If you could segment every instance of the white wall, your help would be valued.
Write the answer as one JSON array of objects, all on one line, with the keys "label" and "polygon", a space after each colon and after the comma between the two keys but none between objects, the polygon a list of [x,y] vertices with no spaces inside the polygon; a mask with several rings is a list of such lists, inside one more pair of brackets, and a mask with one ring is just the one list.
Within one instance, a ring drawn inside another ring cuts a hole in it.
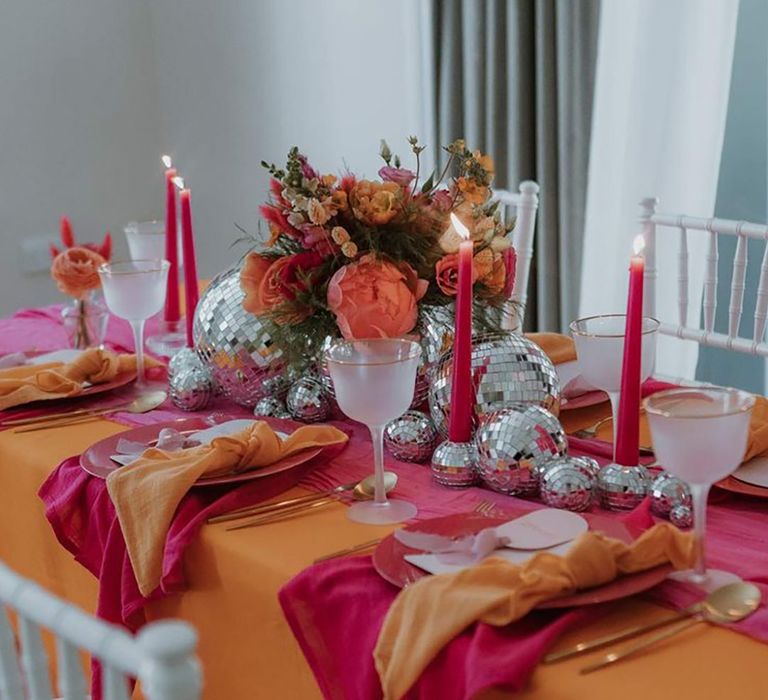
[{"label": "white wall", "polygon": [[355,171],[373,176],[380,165],[378,157],[379,139],[385,137],[405,156],[407,135],[419,131],[418,78],[417,3],[406,0],[265,0],[230,0],[225,3],[212,3],[207,0],[156,0],[151,4],[164,131],[164,144],[192,188],[201,274],[210,276],[232,263],[243,249],[231,250],[227,247],[239,236],[234,221],[255,234],[259,207],[266,195],[267,177],[259,161],[282,163],[289,148],[297,144],[319,168],[333,172],[341,171],[345,162]]},{"label": "white wall", "polygon": [[358,173],[376,175],[379,139],[385,137],[406,156],[405,136],[419,132],[417,3],[406,0],[229,0],[223,3],[193,0],[3,0],[0,9],[0,315],[17,308],[61,299],[46,274],[24,275],[19,268],[19,239],[55,232],[59,215],[67,212],[82,240],[95,240],[109,227],[123,246],[121,228],[128,220],[163,217],[161,153],[170,152],[192,189],[200,274],[210,277],[237,259],[240,251],[228,248],[238,236],[235,221],[255,233],[259,206],[265,198],[267,178],[259,163],[263,159],[280,163],[291,145],[299,145],[320,168],[335,172],[347,165]]},{"label": "white wall", "polygon": [[157,214],[163,197],[148,175],[147,163],[157,164],[159,115],[147,9],[143,4],[121,0],[4,0],[0,5],[0,314],[7,314],[18,308],[61,299],[46,272],[28,275],[20,270],[20,243],[24,238],[57,234],[59,215],[67,213],[83,241],[99,239],[107,228],[116,233],[127,220]]}]

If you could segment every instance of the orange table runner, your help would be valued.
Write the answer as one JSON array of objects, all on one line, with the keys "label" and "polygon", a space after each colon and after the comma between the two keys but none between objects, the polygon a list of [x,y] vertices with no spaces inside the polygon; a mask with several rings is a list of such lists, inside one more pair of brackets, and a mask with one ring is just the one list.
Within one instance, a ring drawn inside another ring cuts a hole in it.
[{"label": "orange table runner", "polygon": [[[388,529],[351,523],[345,517],[343,505],[334,505],[300,518],[262,527],[230,532],[222,525],[206,526],[186,555],[189,591],[150,605],[146,611],[151,620],[174,615],[189,620],[200,631],[200,651],[206,678],[204,697],[211,700],[262,698],[319,699],[320,694],[280,610],[276,594],[279,587],[322,554],[377,537]],[[756,700],[768,697],[768,681],[763,670],[768,662],[768,647],[733,632],[700,626],[663,645],[657,651],[586,677],[578,674],[582,659],[536,669],[529,688],[517,698],[613,700],[618,694],[625,700],[676,697],[704,700],[737,697],[741,700]],[[94,441],[125,429],[106,420],[47,431],[43,441],[38,434],[0,433],[0,493],[4,494],[0,511],[0,558],[21,573],[89,611],[95,610],[96,582],[54,539],[35,493],[42,482],[59,461],[84,449]],[[617,602],[612,613],[586,628],[572,632],[561,640],[562,647],[665,612],[661,608],[637,600]],[[498,692],[486,697],[503,697]]]}]

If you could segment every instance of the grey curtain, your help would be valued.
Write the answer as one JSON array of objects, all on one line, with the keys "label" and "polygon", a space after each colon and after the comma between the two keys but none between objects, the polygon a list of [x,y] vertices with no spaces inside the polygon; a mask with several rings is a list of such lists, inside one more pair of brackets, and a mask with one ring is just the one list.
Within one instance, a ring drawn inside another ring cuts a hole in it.
[{"label": "grey curtain", "polygon": [[422,0],[429,47],[424,55],[433,79],[424,81],[433,90],[431,109],[434,143],[443,145],[464,136],[469,146],[492,153],[496,164],[496,187],[515,190],[522,179],[534,179],[541,185],[540,204],[525,326],[539,330],[564,330],[577,313],[594,77],[600,0]]}]

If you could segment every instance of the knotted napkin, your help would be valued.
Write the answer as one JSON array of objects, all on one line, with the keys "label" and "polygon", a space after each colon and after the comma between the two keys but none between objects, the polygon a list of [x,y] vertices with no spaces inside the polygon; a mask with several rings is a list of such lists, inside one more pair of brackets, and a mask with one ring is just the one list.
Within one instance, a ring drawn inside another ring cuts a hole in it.
[{"label": "knotted napkin", "polygon": [[[100,349],[91,349],[85,351],[70,363],[53,363],[38,365],[26,365],[0,370],[0,411],[34,401],[64,398],[74,396],[82,392],[85,383],[99,384],[111,381],[120,374],[136,371],[136,356],[131,354],[118,355],[109,351]],[[146,358],[147,367],[152,367],[161,364],[151,358]]]},{"label": "knotted napkin", "polygon": [[216,476],[269,466],[279,460],[313,447],[328,447],[346,442],[349,436],[332,426],[303,426],[284,439],[280,438],[266,422],[258,421],[239,433],[215,438],[209,444],[173,451],[149,448],[134,462],[111,473],[107,479],[107,488],[117,514],[133,569],[142,595],[147,596],[158,586],[161,577],[163,554],[168,529],[178,505],[195,481],[202,476]]},{"label": "knotted napkin", "polygon": [[400,593],[385,618],[374,653],[374,659],[386,700],[397,700],[405,694],[443,647],[472,623],[479,621],[496,626],[506,625],[521,618],[541,602],[579,590],[605,584],[618,576],[648,569],[670,562],[677,569],[689,568],[694,560],[692,534],[684,534],[668,523],[654,525],[630,545],[594,532],[583,533],[564,557],[541,551],[521,566],[498,557],[491,557],[474,566],[455,573],[425,577]]}]

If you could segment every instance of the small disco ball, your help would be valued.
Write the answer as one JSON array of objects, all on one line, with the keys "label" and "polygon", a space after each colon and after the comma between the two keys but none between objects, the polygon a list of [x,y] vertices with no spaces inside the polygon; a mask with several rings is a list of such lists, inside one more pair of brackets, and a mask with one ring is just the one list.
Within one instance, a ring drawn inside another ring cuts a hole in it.
[{"label": "small disco ball", "polygon": [[185,411],[196,411],[205,408],[213,397],[214,389],[211,374],[207,368],[192,366],[179,371],[169,380],[169,392],[172,403],[178,408]]},{"label": "small disco ball", "polygon": [[674,506],[678,505],[691,506],[692,500],[689,486],[682,480],[667,472],[660,472],[652,482],[650,488],[650,495],[651,511],[656,515],[662,517],[669,517]]},{"label": "small disco ball", "polygon": [[[490,413],[506,407],[520,404],[537,405],[556,415],[560,412],[560,382],[554,366],[543,350],[524,336],[506,332],[499,332],[473,337],[472,371],[475,388],[474,418],[479,423]],[[451,349],[443,354],[434,369],[428,398],[431,415],[440,434],[447,435],[451,403],[452,367],[453,354]]]},{"label": "small disco ball", "polygon": [[669,517],[672,524],[679,528],[684,529],[691,527],[693,522],[693,518],[691,506],[682,504],[677,504],[670,509]]},{"label": "small disco ball", "polygon": [[599,471],[597,479],[597,491],[602,507],[609,510],[630,510],[636,507],[646,496],[651,484],[651,479],[647,470],[641,466],[628,467],[616,464],[608,464]]},{"label": "small disco ball", "polygon": [[254,416],[258,417],[291,418],[291,414],[289,413],[283,400],[275,396],[268,396],[259,400],[254,407]]},{"label": "small disco ball", "polygon": [[170,380],[173,376],[189,368],[194,367],[203,369],[207,366],[205,362],[200,356],[196,349],[192,348],[184,347],[174,354],[168,363],[167,371]]},{"label": "small disco ball", "polygon": [[484,418],[475,436],[475,442],[478,452],[477,472],[484,484],[493,490],[508,494],[527,496],[535,495],[539,488],[539,478],[547,463],[554,458],[564,456],[567,451],[567,437],[558,419],[547,410],[537,405],[517,405],[493,412]]},{"label": "small disco ball", "polygon": [[272,393],[263,384],[283,372],[283,361],[282,352],[271,339],[262,320],[244,309],[242,304],[245,295],[240,285],[240,264],[218,275],[204,292],[200,300],[195,314],[193,335],[197,350],[210,368],[215,382],[226,396],[239,405],[251,407],[261,398]]},{"label": "small disco ball", "polygon": [[442,485],[455,488],[465,488],[473,485],[477,479],[476,473],[477,451],[474,442],[463,443],[446,440],[438,445],[433,453],[431,461],[431,472],[434,479]]},{"label": "small disco ball", "polygon": [[392,455],[399,460],[418,463],[427,461],[432,455],[437,442],[438,435],[430,417],[421,411],[408,410],[405,414],[387,424],[384,434],[384,443]]},{"label": "small disco ball", "polygon": [[589,509],[592,504],[596,489],[596,474],[578,458],[565,456],[552,460],[546,464],[540,480],[540,495],[543,502],[551,507],[565,509],[578,512]]},{"label": "small disco ball", "polygon": [[289,413],[294,419],[308,423],[320,422],[326,419],[331,413],[332,405],[322,383],[317,379],[311,376],[304,376],[295,382],[288,391],[286,399],[286,405]]}]

